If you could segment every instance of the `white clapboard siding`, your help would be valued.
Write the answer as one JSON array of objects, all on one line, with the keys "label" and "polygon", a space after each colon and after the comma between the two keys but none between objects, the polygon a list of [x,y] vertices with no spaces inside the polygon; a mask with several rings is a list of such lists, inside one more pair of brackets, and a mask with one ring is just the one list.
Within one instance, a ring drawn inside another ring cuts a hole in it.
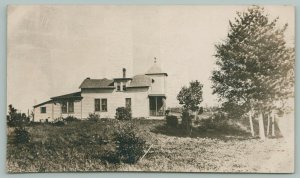
[{"label": "white clapboard siding", "polygon": [[[45,122],[47,118],[49,122],[50,121],[52,120],[52,103],[48,103],[43,105],[42,105],[38,107],[34,108],[34,121],[37,122]],[[41,113],[41,107],[46,107],[46,113]]]},{"label": "white clapboard siding", "polygon": [[[75,102],[74,103],[74,112],[72,113],[66,113],[62,114],[61,111],[61,104],[59,103],[48,103],[35,108],[34,107],[35,117],[35,121],[39,122],[40,121],[45,122],[47,118],[49,122],[56,121],[54,120],[58,119],[62,117],[65,118],[69,116],[73,116],[79,119],[81,119],[81,101],[77,101]],[[46,107],[46,113],[42,113],[40,112],[41,108],[42,107]]]},{"label": "white clapboard siding", "polygon": [[166,84],[166,76],[159,74],[157,75],[149,75],[150,78],[154,81],[151,85],[151,87],[149,93],[154,94],[165,94],[166,92],[166,88],[165,90]]},{"label": "white clapboard siding", "polygon": [[[128,91],[122,92],[117,92],[115,91],[102,89],[82,92],[82,116],[83,118],[87,118],[90,113],[99,113],[101,118],[113,118],[115,117],[116,109],[119,107],[125,107],[125,98],[131,98],[132,102],[132,111],[133,117],[145,117],[149,116],[149,110],[148,89],[146,88],[140,88],[136,89],[128,89]],[[103,99],[103,98],[107,99],[107,112],[95,112],[94,101],[96,98]]]}]

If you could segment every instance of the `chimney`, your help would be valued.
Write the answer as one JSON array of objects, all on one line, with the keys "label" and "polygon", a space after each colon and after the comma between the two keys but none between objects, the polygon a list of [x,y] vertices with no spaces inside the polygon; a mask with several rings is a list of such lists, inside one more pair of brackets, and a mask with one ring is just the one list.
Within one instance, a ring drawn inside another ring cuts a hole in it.
[{"label": "chimney", "polygon": [[123,78],[126,78],[126,68],[123,68]]}]

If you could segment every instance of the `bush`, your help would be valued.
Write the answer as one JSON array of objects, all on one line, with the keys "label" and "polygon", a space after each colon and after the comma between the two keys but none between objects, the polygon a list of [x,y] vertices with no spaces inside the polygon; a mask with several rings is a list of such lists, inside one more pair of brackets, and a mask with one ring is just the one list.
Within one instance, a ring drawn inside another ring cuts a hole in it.
[{"label": "bush", "polygon": [[121,162],[120,158],[119,154],[118,154],[114,151],[106,151],[106,152],[103,156],[99,157],[102,159],[100,160],[107,161],[109,163],[116,164],[120,164],[120,160]]},{"label": "bush", "polygon": [[166,122],[167,126],[172,127],[177,127],[178,125],[178,118],[176,116],[170,115],[171,116],[166,116]]},{"label": "bush", "polygon": [[130,120],[132,119],[131,110],[130,108],[122,107],[118,107],[116,110],[116,114],[115,118],[119,120]]},{"label": "bush", "polygon": [[203,107],[200,107],[198,113],[199,115],[203,114],[204,110]]},{"label": "bush", "polygon": [[229,128],[229,125],[227,120],[225,114],[221,112],[216,112],[218,113],[214,113],[210,118],[206,119],[200,120],[200,127],[198,127],[205,130],[209,129],[224,130],[225,130]]},{"label": "bush", "polygon": [[188,134],[190,134],[192,130],[192,115],[190,115],[188,111],[183,111],[182,114],[182,121],[181,126],[184,131]]},{"label": "bush", "polygon": [[137,162],[140,157],[144,154],[144,150],[146,146],[146,141],[142,138],[138,136],[131,124],[131,126],[123,128],[119,132],[115,133],[115,137],[114,139],[116,142],[117,147],[116,149],[116,153],[121,161],[125,163],[133,164]]},{"label": "bush", "polygon": [[96,122],[100,121],[100,114],[92,113],[90,113],[87,119],[90,121]]},{"label": "bush", "polygon": [[80,120],[73,116],[69,116],[63,119],[63,120],[67,122],[75,122]]},{"label": "bush", "polygon": [[57,126],[64,126],[66,124],[61,120],[57,120],[53,122],[52,125]]},{"label": "bush", "polygon": [[17,144],[21,144],[28,143],[30,140],[30,136],[29,132],[24,128],[18,127],[14,129],[14,142]]},{"label": "bush", "polygon": [[23,113],[19,113],[18,114],[17,109],[16,109],[11,105],[9,105],[9,109],[7,117],[7,125],[11,127],[22,127],[26,125],[30,122],[30,118],[25,115],[27,114]]}]

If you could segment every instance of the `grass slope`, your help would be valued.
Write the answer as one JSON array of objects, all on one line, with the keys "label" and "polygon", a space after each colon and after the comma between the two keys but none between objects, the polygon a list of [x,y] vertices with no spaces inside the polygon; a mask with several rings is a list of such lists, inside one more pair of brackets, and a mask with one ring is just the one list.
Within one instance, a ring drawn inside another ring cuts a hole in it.
[{"label": "grass slope", "polygon": [[146,138],[148,146],[152,145],[152,147],[147,155],[137,163],[132,165],[128,164],[110,164],[101,158],[109,151],[114,150],[115,146],[111,139],[114,131],[123,127],[126,122],[122,122],[115,120],[102,120],[98,122],[81,121],[68,123],[66,126],[55,126],[46,124],[28,127],[32,139],[29,144],[18,145],[12,144],[13,133],[11,128],[8,129],[7,163],[7,171],[11,173],[20,172],[54,172],[69,171],[73,172],[82,171],[153,171],[196,172],[287,172],[291,166],[287,166],[293,160],[292,156],[285,146],[284,138],[270,139],[263,141],[256,139],[251,139],[246,135],[239,133],[230,134],[226,132],[220,134],[218,131],[204,132],[195,128],[191,137],[182,136],[178,130],[170,130],[164,126],[165,121],[161,120],[137,120],[131,121],[138,127],[137,131],[140,136]]}]

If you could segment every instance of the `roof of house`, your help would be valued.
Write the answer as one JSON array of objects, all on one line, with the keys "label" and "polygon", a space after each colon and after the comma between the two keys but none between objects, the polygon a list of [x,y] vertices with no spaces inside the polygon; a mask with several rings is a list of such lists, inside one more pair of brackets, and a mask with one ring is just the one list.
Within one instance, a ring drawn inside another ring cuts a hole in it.
[{"label": "roof of house", "polygon": [[146,75],[137,75],[133,77],[131,82],[129,86],[127,88],[143,87],[147,87],[151,86],[152,81],[150,77]]},{"label": "roof of house", "polygon": [[81,99],[82,97],[81,96],[81,92],[76,92],[68,94],[67,94],[54,97],[51,97],[52,100],[68,99]]},{"label": "roof of house", "polygon": [[132,78],[114,78],[114,80],[122,81],[126,80],[124,81],[128,80],[132,80]]},{"label": "roof of house", "polygon": [[53,102],[53,100],[48,100],[48,101],[34,105],[33,107],[35,108],[49,103]]},{"label": "roof of house", "polygon": [[164,94],[149,94],[148,97],[162,97],[166,98],[166,95]]},{"label": "roof of house", "polygon": [[82,99],[81,94],[81,92],[73,92],[75,93],[71,93],[63,95],[52,97],[48,101],[44,102],[38,104],[33,106],[35,108],[49,103],[56,102],[58,100],[71,99],[75,100],[76,99]]},{"label": "roof of house", "polygon": [[167,76],[167,73],[163,72],[162,70],[157,63],[154,63],[150,69],[146,72],[146,76],[147,75],[162,74]]},{"label": "roof of house", "polygon": [[114,88],[113,84],[113,80],[105,79],[107,78],[99,79],[94,79],[86,78],[79,87],[80,88],[100,88],[107,89],[112,88],[112,89]]}]

